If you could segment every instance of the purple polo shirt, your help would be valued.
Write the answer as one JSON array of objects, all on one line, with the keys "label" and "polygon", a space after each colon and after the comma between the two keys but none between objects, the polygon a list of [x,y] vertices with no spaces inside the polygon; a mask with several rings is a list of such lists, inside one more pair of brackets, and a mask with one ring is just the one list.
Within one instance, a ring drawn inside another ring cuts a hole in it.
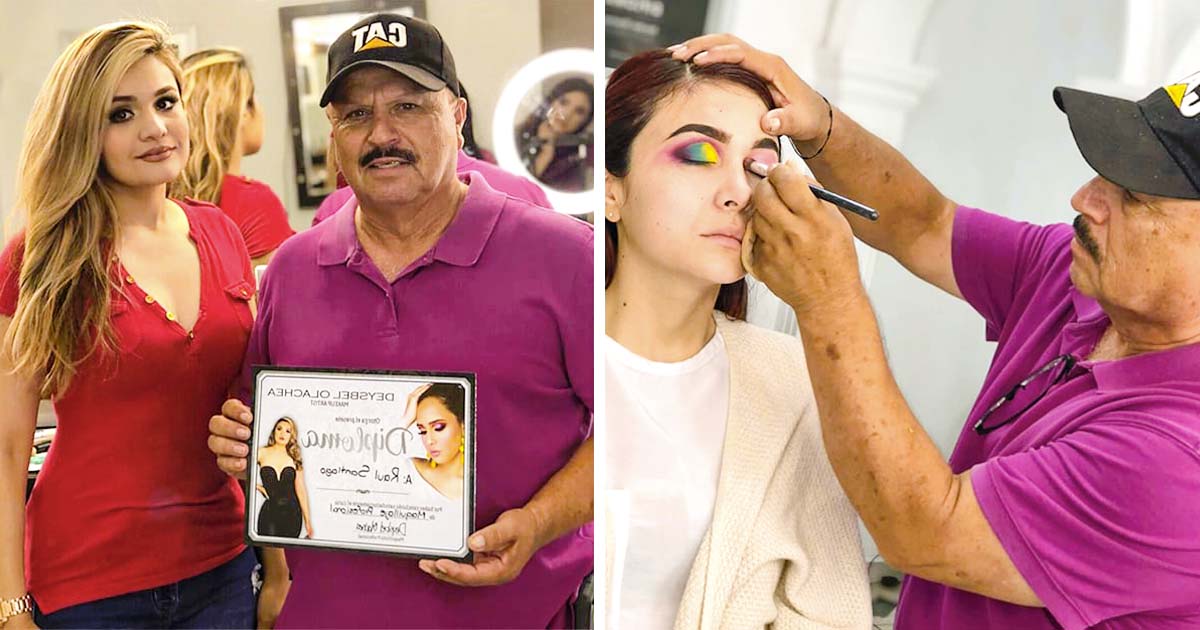
[{"label": "purple polo shirt", "polygon": [[[508,172],[495,165],[472,157],[460,149],[457,156],[456,172],[461,176],[470,171],[477,172],[484,176],[491,186],[499,191],[547,209],[553,208],[542,188],[528,179]],[[317,208],[312,221],[314,227],[356,200],[353,192],[349,185],[336,190],[325,198]]]},{"label": "purple polo shirt", "polygon": [[[1047,607],[1021,607],[911,577],[905,580],[895,624],[898,630],[979,628],[1010,629],[1066,628],[1169,629],[1200,628],[1200,344],[1110,361],[1083,361],[1015,422],[980,437],[971,427],[984,411],[1017,383],[1061,353],[1086,359],[1110,322],[1095,300],[1076,292],[1069,279],[1073,230],[1069,225],[1036,226],[960,206],[953,229],[952,261],[957,283],[966,300],[987,320],[987,339],[999,342],[991,367],[949,462],[955,474],[970,469],[973,487],[982,511],[1014,565]],[[1046,388],[1032,385],[995,413],[1003,415],[1024,406]]]},{"label": "purple polo shirt", "polygon": [[[345,212],[283,243],[263,276],[258,313],[245,364],[398,370],[467,371],[477,373],[477,528],[492,524],[502,511],[522,506],[563,466],[591,433],[593,401],[593,229],[588,225],[493,190],[479,173],[468,173],[469,190],[454,220],[434,247],[389,284],[362,249],[356,235],[354,211]],[[420,571],[415,560],[357,553],[288,549],[287,554],[294,581],[278,627],[558,628],[572,621],[567,607],[594,562],[591,524],[548,544],[533,557],[516,580],[498,587],[464,588],[440,582]],[[248,371],[243,376],[243,388],[251,386]]]}]

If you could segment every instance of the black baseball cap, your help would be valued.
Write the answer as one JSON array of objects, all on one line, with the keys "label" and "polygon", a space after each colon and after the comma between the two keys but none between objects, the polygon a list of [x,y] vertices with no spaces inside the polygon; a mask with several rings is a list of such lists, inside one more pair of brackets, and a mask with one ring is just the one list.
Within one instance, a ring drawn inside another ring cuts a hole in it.
[{"label": "black baseball cap", "polygon": [[1200,199],[1200,72],[1180,81],[1157,89],[1138,102],[1064,87],[1055,88],[1053,94],[1056,105],[1067,115],[1072,134],[1083,157],[1099,175],[1129,190],[1158,196],[1185,199]]},{"label": "black baseball cap", "polygon": [[438,30],[433,25],[419,18],[387,13],[380,13],[365,17],[340,35],[329,48],[328,61],[327,84],[320,101],[322,108],[332,100],[336,83],[354,69],[369,64],[386,67],[403,75],[430,91],[448,88],[457,95],[459,90],[454,61],[449,49]]}]

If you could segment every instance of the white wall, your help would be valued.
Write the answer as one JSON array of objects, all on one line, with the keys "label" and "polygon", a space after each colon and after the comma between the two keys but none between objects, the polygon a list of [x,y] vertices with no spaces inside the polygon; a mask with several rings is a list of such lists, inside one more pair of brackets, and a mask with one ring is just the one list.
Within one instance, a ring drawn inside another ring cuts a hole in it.
[{"label": "white wall", "polygon": [[[266,138],[262,152],[245,160],[245,174],[268,183],[281,197],[297,230],[308,226],[312,211],[300,211],[292,179],[294,172],[288,121],[278,8],[306,2],[279,0],[215,0],[193,1],[165,0],[0,0],[0,112],[0,209],[0,216],[6,216],[12,203],[16,165],[27,116],[40,86],[61,49],[64,33],[75,34],[105,22],[132,17],[161,19],[178,32],[194,28],[197,46],[228,45],[240,47],[251,59],[258,96],[267,115]],[[485,146],[491,145],[491,114],[503,85],[523,64],[541,53],[538,0],[426,0],[427,18],[440,29],[455,55],[458,73],[471,90],[477,138]]]}]

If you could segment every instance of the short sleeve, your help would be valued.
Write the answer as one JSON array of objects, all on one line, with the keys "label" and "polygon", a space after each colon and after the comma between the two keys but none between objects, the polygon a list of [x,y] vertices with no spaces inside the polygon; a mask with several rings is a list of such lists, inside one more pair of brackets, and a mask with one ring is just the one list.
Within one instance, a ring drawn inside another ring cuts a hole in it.
[{"label": "short sleeve", "polygon": [[217,218],[218,228],[221,232],[219,246],[221,253],[221,259],[231,277],[237,277],[247,282],[252,288],[257,285],[254,274],[250,255],[237,225],[231,219],[226,216],[218,214]]},{"label": "short sleeve", "polygon": [[[241,189],[238,194],[230,195],[224,191],[222,195],[222,207],[237,225],[251,258],[258,258],[278,248],[280,244],[295,233],[290,226],[287,213],[281,200],[267,185],[256,181],[247,180],[239,185]],[[232,192],[229,186],[226,191]]]},{"label": "short sleeve", "polygon": [[1160,420],[1129,411],[1120,417],[1106,418],[1041,448],[990,460],[972,469],[971,480],[980,508],[1014,564],[1057,621],[1066,628],[1085,628],[1132,612],[1170,609],[1195,603],[1195,593],[1200,591],[1200,542],[1196,524],[1200,522],[1200,460],[1196,446],[1171,433]]},{"label": "short sleeve", "polygon": [[22,233],[10,239],[0,254],[0,315],[10,317],[15,313],[18,301],[20,272],[23,259],[24,241],[24,234]]},{"label": "short sleeve", "polygon": [[317,208],[310,226],[314,227],[330,217],[343,207],[354,195],[352,190],[348,186],[337,189],[325,197]]},{"label": "short sleeve", "polygon": [[987,340],[996,341],[1013,311],[1023,288],[1044,279],[1055,265],[1063,264],[1063,256],[1070,257],[1068,244],[1073,236],[1073,229],[1064,223],[1040,227],[960,205],[956,210],[952,239],[952,264],[956,282],[966,301],[985,318],[987,325]]}]

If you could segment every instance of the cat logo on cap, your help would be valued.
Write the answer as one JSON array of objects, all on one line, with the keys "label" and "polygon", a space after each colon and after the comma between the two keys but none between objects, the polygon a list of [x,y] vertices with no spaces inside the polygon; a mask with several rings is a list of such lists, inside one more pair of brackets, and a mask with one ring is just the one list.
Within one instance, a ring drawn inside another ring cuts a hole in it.
[{"label": "cat logo on cap", "polygon": [[373,22],[369,24],[356,29],[352,32],[355,41],[354,52],[387,47],[405,47],[407,43],[407,33],[405,25],[399,22]]},{"label": "cat logo on cap", "polygon": [[1197,90],[1200,86],[1200,71],[1178,82],[1164,87],[1172,100],[1183,116],[1191,118],[1200,113],[1200,94]]}]

